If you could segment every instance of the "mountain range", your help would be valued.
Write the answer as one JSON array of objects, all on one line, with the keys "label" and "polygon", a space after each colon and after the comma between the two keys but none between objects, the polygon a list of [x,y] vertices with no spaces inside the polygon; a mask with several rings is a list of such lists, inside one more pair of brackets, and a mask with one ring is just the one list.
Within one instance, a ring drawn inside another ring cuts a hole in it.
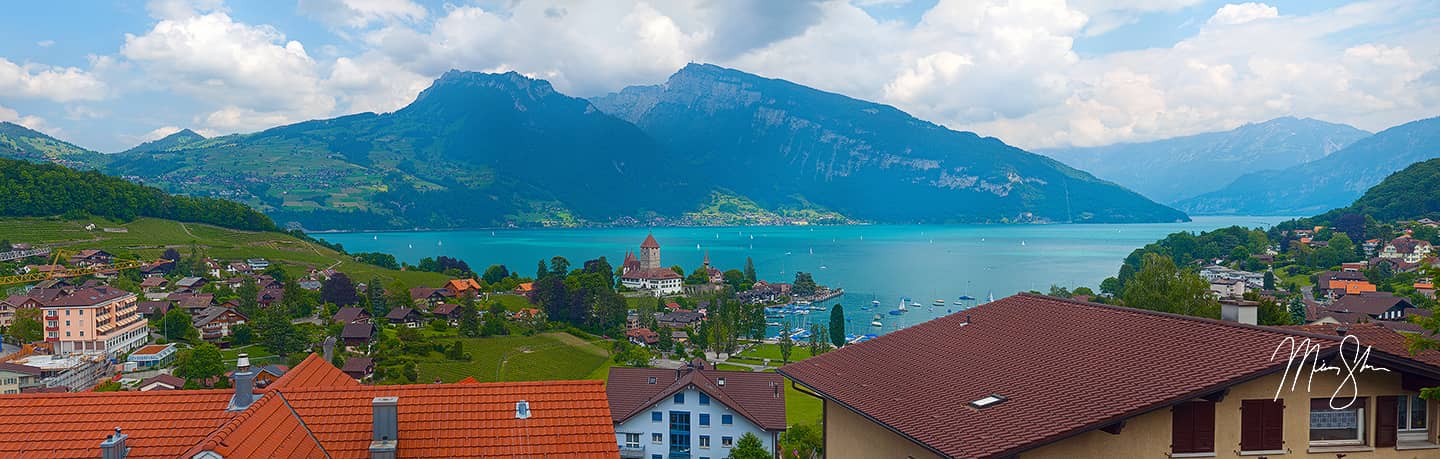
[{"label": "mountain range", "polygon": [[1193,214],[1310,215],[1330,209],[1344,207],[1391,174],[1415,163],[1440,156],[1440,118],[1430,118],[1411,122],[1390,128],[1355,142],[1346,147],[1320,159],[1279,170],[1254,172],[1243,175],[1221,189],[1177,202],[1176,206]]},{"label": "mountain range", "polygon": [[1260,123],[1247,124],[1229,131],[1206,133],[1147,142],[1117,144],[1099,147],[1054,149],[1040,152],[1073,166],[1125,186],[1159,202],[1171,203],[1220,189],[1245,173],[1281,169],[1320,159],[1372,134],[1350,126],[1306,118],[1283,117]]},{"label": "mountain range", "polygon": [[[532,225],[765,223],[774,218],[909,223],[1064,222],[1167,222],[1187,219],[1185,214],[1049,158],[1009,146],[999,140],[928,123],[892,107],[715,66],[691,64],[660,85],[635,87],[591,100],[562,95],[547,82],[513,73],[446,72],[408,106],[389,114],[364,113],[278,127],[255,133],[206,138],[187,130],[115,155],[100,155],[53,139],[37,142],[47,148],[0,149],[0,154],[41,161],[69,157],[97,169],[184,194],[222,197],[252,204],[280,222],[296,222],[311,230]],[[31,130],[23,139],[50,139]],[[717,212],[731,214],[728,220],[709,219]]]}]

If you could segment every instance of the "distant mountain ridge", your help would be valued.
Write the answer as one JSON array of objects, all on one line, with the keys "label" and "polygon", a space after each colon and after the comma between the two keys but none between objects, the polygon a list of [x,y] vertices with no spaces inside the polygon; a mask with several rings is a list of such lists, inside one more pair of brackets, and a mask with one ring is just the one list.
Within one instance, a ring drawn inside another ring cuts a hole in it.
[{"label": "distant mountain ridge", "polygon": [[156,140],[145,142],[126,150],[120,153],[138,153],[171,150],[191,145],[205,140],[207,138],[187,128],[186,128]]},{"label": "distant mountain ridge", "polygon": [[1185,214],[1050,159],[971,133],[953,131],[886,106],[714,66],[694,64],[678,71],[665,86],[629,88],[611,96],[587,100],[561,94],[547,82],[512,73],[446,72],[407,106],[390,114],[363,113],[208,139],[181,133],[106,158],[103,170],[180,193],[235,199],[263,210],[279,223],[296,222],[311,230],[527,226],[755,224],[803,220],[821,222],[1166,222],[1186,219]]},{"label": "distant mountain ridge", "polygon": [[0,122],[0,158],[20,159],[35,162],[53,162],[76,168],[96,168],[104,166],[108,161],[106,155],[57,139],[48,135],[11,122]]},{"label": "distant mountain ridge", "polygon": [[1049,159],[970,132],[955,131],[915,118],[895,108],[708,64],[689,64],[660,85],[632,87],[590,100],[601,110],[634,123],[675,154],[698,177],[705,177],[765,206],[787,206],[801,199],[853,217],[886,222],[977,223],[1011,221],[1081,222],[1173,221],[1187,219],[1184,215],[1117,186]]},{"label": "distant mountain ridge", "polygon": [[1205,133],[1147,142],[1118,144],[1099,147],[1053,149],[1040,151],[1069,165],[1123,185],[1159,202],[1170,203],[1218,190],[1242,175],[1257,171],[1282,169],[1322,158],[1372,134],[1350,126],[1306,118],[1282,117],[1259,123],[1252,123],[1227,131]]},{"label": "distant mountain ridge", "polygon": [[1440,118],[1429,118],[1410,122],[1384,130],[1320,159],[1281,170],[1251,173],[1240,177],[1222,189],[1178,202],[1176,206],[1189,212],[1199,214],[1306,215],[1346,206],[1391,174],[1412,164],[1440,156]]}]

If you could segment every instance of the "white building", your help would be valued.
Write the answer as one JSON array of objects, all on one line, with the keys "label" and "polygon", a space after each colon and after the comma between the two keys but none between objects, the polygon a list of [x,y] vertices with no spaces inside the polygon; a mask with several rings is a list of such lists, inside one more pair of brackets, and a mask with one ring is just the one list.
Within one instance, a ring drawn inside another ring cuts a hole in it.
[{"label": "white building", "polygon": [[747,433],[756,435],[768,451],[775,452],[780,432],[786,429],[784,379],[776,373],[720,371],[709,368],[699,359],[684,368],[673,369],[612,367],[610,371],[606,388],[615,424],[615,431],[622,458],[633,459],[719,459],[727,457],[740,438]]},{"label": "white building", "polygon": [[636,257],[633,252],[627,252],[622,264],[621,285],[636,290],[649,291],[656,296],[679,294],[683,291],[683,277],[669,268],[664,268],[660,262],[660,246],[651,234],[642,242],[640,257]]}]

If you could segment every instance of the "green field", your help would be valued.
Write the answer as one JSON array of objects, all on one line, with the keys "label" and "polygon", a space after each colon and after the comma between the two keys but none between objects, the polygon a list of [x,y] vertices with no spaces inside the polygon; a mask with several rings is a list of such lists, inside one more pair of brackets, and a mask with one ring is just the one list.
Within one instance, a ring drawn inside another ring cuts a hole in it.
[{"label": "green field", "polygon": [[[463,338],[465,352],[471,355],[470,361],[454,361],[445,359],[437,353],[419,363],[419,381],[431,381],[437,377],[446,383],[472,377],[481,382],[510,381],[604,379],[610,361],[606,341],[590,342],[564,332],[553,332],[529,336],[507,336],[480,338]],[[449,345],[454,339],[440,339],[439,342]]]},{"label": "green field", "polygon": [[[238,231],[207,225],[143,218],[127,223],[112,222],[101,219],[72,221],[40,218],[0,218],[0,238],[16,243],[55,244],[64,250],[103,249],[122,257],[157,258],[168,248],[174,248],[184,255],[188,255],[191,245],[195,245],[204,255],[223,261],[237,261],[249,258],[265,258],[280,265],[293,274],[303,274],[310,269],[331,267],[345,273],[357,282],[367,282],[376,275],[387,284],[398,281],[408,286],[422,285],[439,286],[448,278],[442,274],[416,271],[396,271],[356,262],[345,255],[314,243],[282,233]],[[125,228],[128,232],[120,233],[103,232],[101,228]],[[93,222],[97,228],[91,232],[83,228]]]},{"label": "green field", "polygon": [[[764,359],[769,359],[775,362],[779,362],[782,360],[779,346],[776,344],[763,343],[754,345],[754,346],[738,354],[740,357],[754,361]],[[791,349],[790,362],[794,362],[806,359],[811,357],[809,350],[803,345],[797,344]]]},{"label": "green field", "polygon": [[823,402],[819,399],[801,392],[795,389],[792,382],[787,379],[786,384],[786,416],[788,425],[805,424],[821,424],[823,420]]}]

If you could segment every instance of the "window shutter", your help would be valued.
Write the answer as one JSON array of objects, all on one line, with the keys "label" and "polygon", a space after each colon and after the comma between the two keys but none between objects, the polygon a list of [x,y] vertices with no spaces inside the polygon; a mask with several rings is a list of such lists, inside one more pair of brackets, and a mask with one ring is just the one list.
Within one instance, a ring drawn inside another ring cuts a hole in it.
[{"label": "window shutter", "polygon": [[1194,419],[1195,431],[1194,444],[1198,452],[1214,452],[1215,416],[1215,402],[1204,401],[1206,402],[1192,402],[1191,404],[1195,406],[1195,415]]},{"label": "window shutter", "polygon": [[1263,401],[1262,404],[1265,410],[1262,427],[1262,444],[1260,445],[1262,450],[1279,450],[1283,449],[1283,432],[1284,410],[1283,402],[1277,401]]},{"label": "window shutter", "polygon": [[1173,407],[1172,412],[1172,453],[1187,453],[1198,452],[1194,443],[1195,435],[1194,413],[1196,410],[1191,403],[1182,403]]},{"label": "window shutter", "polygon": [[1241,428],[1240,451],[1257,451],[1261,450],[1260,445],[1262,443],[1261,436],[1261,425],[1263,417],[1263,406],[1264,400],[1243,400],[1241,407]]},{"label": "window shutter", "polygon": [[1395,447],[1397,442],[1398,414],[1397,409],[1398,397],[1392,396],[1377,397],[1375,413],[1376,417],[1375,439],[1374,443],[1376,447]]}]

